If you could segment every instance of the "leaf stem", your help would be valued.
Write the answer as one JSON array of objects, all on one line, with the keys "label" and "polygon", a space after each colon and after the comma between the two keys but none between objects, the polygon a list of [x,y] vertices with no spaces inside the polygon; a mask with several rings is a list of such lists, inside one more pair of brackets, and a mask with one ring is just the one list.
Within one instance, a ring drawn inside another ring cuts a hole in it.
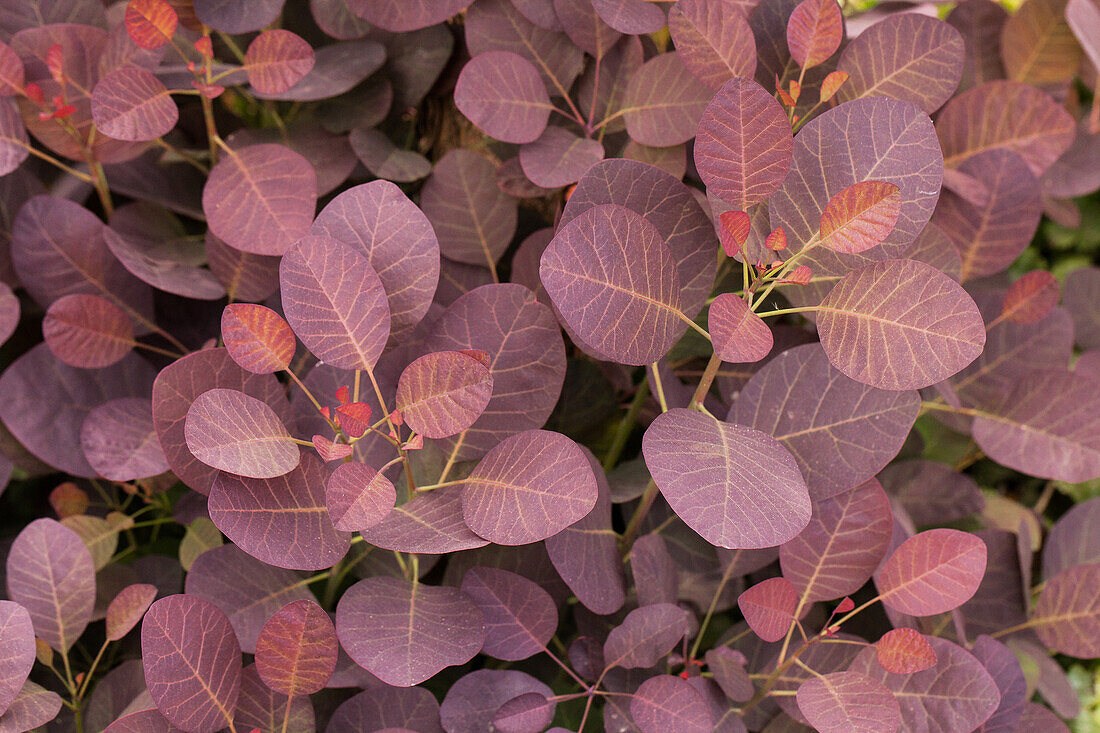
[{"label": "leaf stem", "polygon": [[688,656],[689,661],[695,659],[699,651],[703,636],[707,628],[715,610],[719,599],[726,585],[730,579],[735,563],[730,562],[727,566],[723,574],[722,578],[713,595],[703,620],[696,635],[690,654]]},{"label": "leaf stem", "polygon": [[648,367],[651,373],[651,380],[654,387],[660,408],[662,413],[666,412],[669,410],[658,368],[658,364],[655,362]]},{"label": "leaf stem", "polygon": [[822,310],[819,306],[802,306],[763,312],[756,314],[762,318],[788,314],[810,312]]},{"label": "leaf stem", "polygon": [[628,556],[640,529],[641,525],[656,499],[658,492],[657,484],[651,479],[648,483],[628,523],[621,540],[621,548],[624,559]]},{"label": "leaf stem", "polygon": [[712,354],[705,369],[698,385],[692,397],[691,404],[691,408],[698,409],[694,406],[702,406],[704,399],[710,388],[718,372],[722,362],[717,354]]}]

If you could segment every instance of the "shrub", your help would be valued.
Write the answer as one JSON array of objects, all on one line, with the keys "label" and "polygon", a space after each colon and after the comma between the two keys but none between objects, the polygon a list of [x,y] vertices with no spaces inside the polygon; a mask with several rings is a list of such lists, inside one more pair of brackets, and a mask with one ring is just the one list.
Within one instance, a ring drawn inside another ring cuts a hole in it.
[{"label": "shrub", "polygon": [[501,730],[775,731],[1038,730],[1076,715],[1077,700],[1053,655],[1100,657],[1100,498],[1063,510],[1100,475],[1100,269],[1076,269],[1061,282],[1026,252],[1044,214],[1070,229],[1080,223],[1074,199],[1100,188],[1095,66],[1100,60],[1100,15],[1093,0],[1028,0],[1012,15],[988,0],[965,0],[940,18],[839,5],[833,0],[491,0],[131,1],[59,0],[0,13],[0,162],[5,243],[0,308],[9,363],[0,379],[7,494],[6,593],[0,604],[0,730],[243,731]]}]

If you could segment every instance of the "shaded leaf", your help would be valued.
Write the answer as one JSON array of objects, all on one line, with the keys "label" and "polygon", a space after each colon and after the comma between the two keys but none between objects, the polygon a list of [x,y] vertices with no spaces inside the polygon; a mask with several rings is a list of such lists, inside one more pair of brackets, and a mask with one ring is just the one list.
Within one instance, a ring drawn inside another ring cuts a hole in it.
[{"label": "shaded leaf", "polygon": [[1042,575],[1046,578],[1053,578],[1061,572],[1076,565],[1100,562],[1100,538],[1091,530],[1100,516],[1100,496],[1077,504],[1056,521],[1043,543],[1042,566]]},{"label": "shaded leaf", "polygon": [[843,189],[829,200],[821,216],[820,230],[821,244],[832,250],[849,254],[854,254],[879,245],[888,237],[897,221],[901,206],[901,192],[896,184],[880,181],[863,181]]},{"label": "shaded leaf", "polygon": [[347,700],[336,709],[329,723],[332,730],[385,730],[388,726],[400,731],[405,726],[412,726],[416,729],[438,733],[442,731],[440,724],[440,705],[429,691],[421,687],[399,688],[387,687],[384,694],[379,694],[378,688],[372,687]]},{"label": "shaded leaf", "polygon": [[500,707],[492,719],[494,729],[504,733],[526,733],[545,730],[553,720],[556,704],[540,693],[532,692],[513,698]]},{"label": "shaded leaf", "polygon": [[108,606],[106,616],[107,638],[113,641],[121,640],[141,621],[144,615],[157,596],[157,587],[149,584],[134,584],[128,586],[118,593]]},{"label": "shaded leaf", "polygon": [[334,626],[328,615],[321,607],[311,600],[300,600],[287,604],[268,619],[261,630],[256,645],[256,670],[266,685],[277,692],[290,696],[315,693],[324,688],[336,667],[338,643]]},{"label": "shaded leaf", "polygon": [[988,636],[978,636],[971,649],[971,653],[985,668],[997,686],[1001,697],[999,705],[993,715],[986,720],[981,729],[985,733],[1010,733],[1017,730],[1028,696],[1027,683],[1019,660],[1009,648]]},{"label": "shaded leaf", "polygon": [[340,531],[362,531],[378,525],[392,512],[396,501],[396,490],[391,482],[382,474],[362,463],[350,462],[339,464],[325,482],[326,505],[335,528]]},{"label": "shaded leaf", "polygon": [[886,671],[898,674],[908,674],[925,670],[936,664],[936,655],[930,644],[920,632],[911,628],[898,628],[885,633],[875,644],[878,662]]},{"label": "shaded leaf", "polygon": [[516,670],[479,669],[465,675],[451,685],[439,709],[444,730],[450,733],[478,733],[490,729],[495,714],[503,704],[521,695],[534,692],[550,698],[554,693],[549,687],[526,673]]},{"label": "shaded leaf", "polygon": [[782,577],[774,577],[757,583],[741,593],[737,600],[738,606],[750,628],[764,641],[773,642],[783,639],[795,618],[794,614],[799,605],[798,593],[790,581]]},{"label": "shaded leaf", "polygon": [[650,59],[633,75],[627,88],[622,111],[630,137],[642,144],[658,147],[675,145],[685,142],[695,136],[697,127],[712,95],[712,91],[694,77],[675,52],[667,52]]},{"label": "shaded leaf", "polygon": [[659,534],[651,533],[638,538],[630,548],[630,565],[638,597],[639,606],[645,606],[657,603],[676,603],[678,599],[679,583],[679,572],[674,560],[668,551],[665,541]]},{"label": "shaded leaf", "polygon": [[684,610],[674,604],[662,603],[637,608],[626,615],[621,624],[611,630],[604,644],[603,652],[606,668],[621,667],[627,669],[652,667],[675,647],[687,630],[687,616]]},{"label": "shaded leaf", "polygon": [[492,397],[493,385],[489,355],[482,351],[447,351],[429,353],[415,360],[406,367],[399,379],[395,404],[407,424],[417,433],[432,439],[444,438],[466,430],[480,417]]},{"label": "shaded leaf", "polygon": [[1037,602],[1031,624],[1045,645],[1060,653],[1083,658],[1091,658],[1100,654],[1098,641],[1100,637],[1100,562],[1070,567],[1047,581]]},{"label": "shaded leaf", "polygon": [[353,40],[323,46],[315,51],[313,68],[299,81],[286,91],[276,94],[261,93],[254,90],[256,96],[263,99],[305,102],[319,101],[342,95],[351,90],[380,68],[386,59],[386,50],[380,43],[369,40]]},{"label": "shaded leaf", "polygon": [[103,77],[93,89],[91,99],[91,113],[97,129],[104,134],[116,139],[128,141],[143,141],[152,140],[166,134],[174,128],[179,118],[179,111],[164,85],[149,71],[138,67],[131,66],[122,68]]},{"label": "shaded leaf", "polygon": [[642,731],[654,732],[664,730],[674,730],[686,733],[707,733],[713,729],[714,721],[707,703],[688,681],[669,675],[658,675],[643,682],[630,700],[630,713]]},{"label": "shaded leaf", "polygon": [[243,668],[240,692],[234,715],[234,724],[238,730],[279,730],[285,726],[287,730],[298,730],[310,732],[315,730],[316,718],[311,700],[305,696],[289,697],[268,687],[258,674],[257,665],[253,664]]},{"label": "shaded leaf", "polygon": [[313,68],[315,61],[313,49],[305,40],[293,33],[280,29],[263,31],[251,41],[244,56],[243,65],[253,89],[263,94],[280,94],[293,87]]},{"label": "shaded leaf", "polygon": [[59,695],[27,680],[4,714],[0,716],[0,731],[30,731],[46,725],[57,717],[63,702]]},{"label": "shaded leaf", "polygon": [[113,481],[128,481],[160,475],[170,468],[157,438],[150,403],[147,398],[119,398],[105,403],[91,410],[85,419],[80,434],[81,448],[86,459],[98,474]]},{"label": "shaded leaf", "polygon": [[459,13],[470,4],[472,0],[348,0],[349,8],[356,14],[374,25],[392,32],[403,32],[415,30],[440,23]]},{"label": "shaded leaf", "polygon": [[774,343],[771,330],[760,317],[751,311],[748,304],[740,297],[732,293],[722,293],[714,299],[708,313],[708,323],[715,353],[722,361],[732,363],[751,363],[764,359],[772,349]]},{"label": "shaded leaf", "polygon": [[596,11],[605,22],[619,32],[627,34],[644,34],[658,31],[665,26],[665,15],[661,8],[643,0],[592,0],[592,5]]},{"label": "shaded leaf", "polygon": [[837,0],[803,0],[794,9],[788,21],[786,37],[791,56],[800,67],[807,69],[820,64],[829,58],[839,47],[844,35],[843,18]]},{"label": "shaded leaf", "polygon": [[[110,251],[133,276],[158,289],[185,297],[206,300],[218,300],[226,295],[226,291],[212,272],[197,266],[189,258],[190,251],[179,246],[179,241],[175,237],[183,234],[182,226],[162,209],[146,203],[135,203],[119,208],[112,220],[113,228],[103,229],[104,241]],[[179,227],[164,231],[149,228],[149,216],[156,216],[169,227]],[[129,217],[142,228],[137,230],[127,226],[122,217]]]},{"label": "shaded leaf", "polygon": [[932,529],[915,535],[904,542],[892,553],[875,574],[875,584],[885,605],[899,612],[917,616],[930,616],[957,608],[975,594],[985,572],[987,553],[985,544],[978,538],[971,534],[951,529]]},{"label": "shaded leaf", "polygon": [[455,104],[462,113],[487,134],[503,142],[516,143],[529,143],[539,138],[546,126],[553,108],[537,69],[527,58],[505,51],[489,51],[473,57],[462,69],[454,90]]},{"label": "shaded leaf", "polygon": [[3,651],[0,661],[0,716],[6,711],[19,694],[30,673],[35,661],[35,633],[31,618],[26,608],[15,602],[3,600],[0,603],[0,647]]},{"label": "shaded leaf", "polygon": [[522,170],[528,179],[539,187],[556,188],[578,181],[592,165],[604,159],[604,149],[599,141],[578,136],[561,127],[550,125],[538,139],[521,147],[518,155]]},{"label": "shaded leaf", "polygon": [[384,549],[400,552],[442,554],[481,547],[488,544],[488,540],[481,538],[467,527],[462,511],[463,487],[452,486],[421,493],[407,502],[392,509],[382,521],[360,533],[367,542]]},{"label": "shaded leaf", "polygon": [[417,151],[400,148],[392,142],[388,136],[378,130],[370,128],[357,128],[349,135],[349,141],[356,155],[366,168],[379,177],[389,181],[410,182],[424,178],[431,173],[431,163]]},{"label": "shaded leaf", "polygon": [[732,0],[684,0],[673,5],[669,12],[668,27],[677,52],[688,69],[696,78],[711,89],[717,90],[730,79],[736,77],[752,77],[756,64],[756,50],[755,43],[741,4]]},{"label": "shaded leaf", "polygon": [[264,300],[278,289],[278,268],[281,257],[250,254],[231,247],[213,235],[207,230],[206,245],[210,270],[225,289],[227,296],[236,301],[256,302]]},{"label": "shaded leaf", "polygon": [[509,571],[485,567],[476,567],[466,572],[460,589],[479,606],[485,620],[485,639],[481,652],[497,659],[515,661],[529,657],[545,649],[557,627],[557,610],[551,596],[536,583]]},{"label": "shaded leaf", "polygon": [[[576,46],[592,56],[604,60],[611,60],[615,54],[614,47],[622,35],[606,23],[597,12],[590,0],[553,0],[553,6],[562,28]],[[638,59],[639,67],[642,61]]]},{"label": "shaded leaf", "polygon": [[1069,81],[1076,73],[1082,58],[1082,50],[1065,18],[1067,7],[1065,0],[1029,0],[1020,5],[1007,19],[1001,31],[1001,56],[1008,78],[1037,86],[1052,85]]},{"label": "shaded leaf", "polygon": [[299,451],[285,426],[272,408],[264,402],[239,391],[219,388],[199,394],[188,408],[184,431],[188,448],[194,456],[211,467],[234,474],[260,479],[282,476],[298,465]]},{"label": "shaded leaf", "polygon": [[52,353],[59,359],[69,365],[84,368],[101,368],[117,363],[134,348],[134,331],[132,322],[128,315],[109,300],[95,295],[81,294],[70,294],[62,297],[50,305],[43,321],[43,336]]},{"label": "shaded leaf", "polygon": [[953,466],[923,459],[910,459],[889,464],[877,477],[888,493],[897,498],[915,524],[919,526],[953,521],[980,512],[985,502],[977,483],[968,475],[955,471]]},{"label": "shaded leaf", "polygon": [[245,6],[221,0],[193,0],[195,17],[204,24],[228,34],[239,34],[261,29],[275,21],[283,7],[285,0],[260,0]]}]

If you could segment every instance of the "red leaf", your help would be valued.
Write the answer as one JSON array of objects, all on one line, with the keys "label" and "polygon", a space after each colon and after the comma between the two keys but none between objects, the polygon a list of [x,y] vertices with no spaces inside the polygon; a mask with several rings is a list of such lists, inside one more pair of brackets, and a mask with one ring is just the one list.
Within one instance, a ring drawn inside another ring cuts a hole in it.
[{"label": "red leaf", "polygon": [[961,605],[974,595],[984,575],[987,558],[987,547],[981,539],[969,533],[951,529],[942,528],[922,532],[908,539],[883,563],[874,578],[884,604],[899,612],[916,616],[929,616],[949,611]]},{"label": "red leaf", "polygon": [[312,442],[318,454],[324,462],[328,462],[343,459],[352,453],[353,449],[351,445],[336,443],[324,436],[318,434],[312,437]]},{"label": "red leaf", "polygon": [[820,101],[823,103],[831,99],[849,78],[849,73],[842,71],[836,71],[828,74],[822,82],[820,90]]},{"label": "red leaf", "polygon": [[791,625],[798,602],[798,595],[793,585],[786,578],[774,577],[763,581],[749,588],[738,597],[738,605],[750,628],[764,641],[773,642],[783,639]]},{"label": "red leaf", "polygon": [[370,421],[372,410],[369,404],[362,402],[340,404],[336,409],[336,418],[344,432],[351,438],[360,438],[368,431],[371,425]]},{"label": "red leaf", "polygon": [[61,44],[54,44],[48,50],[46,54],[46,63],[50,74],[54,81],[60,84],[64,84],[65,79],[63,65],[63,49]]},{"label": "red leaf", "polygon": [[812,277],[812,271],[807,265],[799,265],[790,274],[787,281],[794,284],[808,284]]},{"label": "red leaf", "polygon": [[730,210],[719,215],[720,237],[722,248],[728,257],[734,257],[742,250],[751,232],[751,218],[747,212]]},{"label": "red leaf", "polygon": [[149,584],[134,584],[123,588],[108,606],[106,614],[107,639],[114,641],[120,640],[127,635],[142,618],[157,596],[157,588]]},{"label": "red leaf", "polygon": [[49,495],[49,501],[51,506],[60,519],[83,514],[89,506],[89,496],[72,482],[64,482],[53,489]]},{"label": "red leaf", "polygon": [[771,351],[773,344],[773,336],[771,330],[758,315],[752,312],[745,301],[733,293],[725,293],[718,295],[711,306],[707,317],[715,354],[724,361],[730,363],[747,363],[760,361]]},{"label": "red leaf", "polygon": [[834,614],[845,614],[854,609],[855,605],[854,601],[849,597],[845,597],[840,603],[835,610]]},{"label": "red leaf", "polygon": [[345,385],[338,388],[335,393],[335,398],[339,401],[341,405],[347,405],[350,401],[350,389]]},{"label": "red leaf", "polygon": [[207,36],[198,39],[193,43],[193,47],[205,58],[209,59],[213,58],[213,53],[212,40]]},{"label": "red leaf", "polygon": [[179,18],[169,3],[164,0],[130,0],[125,11],[124,20],[128,34],[135,44],[144,49],[156,49],[169,42],[174,35]]},{"label": "red leaf", "polygon": [[818,65],[830,57],[838,48],[843,35],[843,23],[840,8],[835,0],[804,0],[793,10],[787,25],[787,42],[793,59],[804,69]]},{"label": "red leaf", "polygon": [[920,632],[911,628],[898,628],[890,631],[884,635],[875,643],[877,658],[882,667],[891,673],[904,674],[919,672],[932,667],[936,664],[937,658],[933,648]]},{"label": "red leaf", "polygon": [[881,244],[893,230],[901,210],[901,195],[899,187],[892,183],[880,181],[865,181],[846,187],[831,198],[822,213],[820,221],[820,235],[822,245],[834,251],[850,254],[861,252]]},{"label": "red leaf", "polygon": [[247,303],[235,303],[226,306],[222,314],[221,327],[223,341],[233,360],[244,369],[255,374],[266,374],[289,369],[296,347],[296,339],[288,324],[274,311],[262,305]]},{"label": "red leaf", "polygon": [[765,241],[765,245],[768,250],[775,251],[781,251],[787,248],[787,237],[783,227],[778,227],[767,236]]},{"label": "red leaf", "polygon": [[1046,317],[1057,304],[1060,297],[1059,284],[1055,277],[1047,271],[1037,270],[1025,274],[1011,284],[1006,293],[1003,301],[1001,318],[1015,323],[1024,324],[1036,323]]}]

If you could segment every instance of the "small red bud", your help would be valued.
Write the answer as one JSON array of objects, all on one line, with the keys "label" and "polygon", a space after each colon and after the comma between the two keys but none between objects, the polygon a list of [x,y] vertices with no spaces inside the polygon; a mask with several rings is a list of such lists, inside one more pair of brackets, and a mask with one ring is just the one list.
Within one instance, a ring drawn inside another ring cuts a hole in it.
[{"label": "small red bud", "polygon": [[838,605],[835,612],[842,614],[847,613],[854,609],[855,605],[853,600],[849,597],[845,597]]},{"label": "small red bud", "polygon": [[195,72],[197,67],[196,66],[194,62],[189,61],[187,65],[187,67],[188,71],[193,73]]},{"label": "small red bud", "polygon": [[46,54],[46,64],[53,80],[59,84],[63,84],[65,80],[63,66],[63,47],[59,44],[54,44],[48,50]]},{"label": "small red bud", "polygon": [[403,416],[400,410],[395,409],[389,416],[390,421],[396,426],[400,426],[404,425]]},{"label": "small red bud", "polygon": [[797,102],[801,93],[801,86],[797,80],[791,80],[789,86],[789,95],[793,101]]},{"label": "small red bud", "polygon": [[405,443],[404,448],[407,450],[418,450],[423,448],[424,442],[423,435],[415,434]]},{"label": "small red bud", "polygon": [[216,99],[225,91],[225,87],[215,84],[207,84],[201,81],[193,80],[191,83],[194,88],[199,91],[202,96],[209,99]]},{"label": "small red bud", "polygon": [[76,112],[76,107],[70,104],[62,106],[55,110],[53,117],[60,119],[67,118]]},{"label": "small red bud", "polygon": [[206,59],[212,59],[214,54],[211,40],[207,35],[196,40],[193,45],[196,50]]},{"label": "small red bud", "polygon": [[689,674],[686,670],[679,673],[680,677],[685,680],[689,679]]},{"label": "small red bud", "polygon": [[327,420],[331,420],[331,409],[327,406],[325,406],[320,409],[320,411],[323,417]]},{"label": "small red bud", "polygon": [[335,398],[339,401],[341,405],[347,405],[350,401],[350,390],[346,385],[338,388],[335,393]]},{"label": "small red bud", "polygon": [[24,93],[28,98],[39,106],[45,106],[46,104],[44,94],[40,86],[35,83],[30,83],[24,86]]}]

